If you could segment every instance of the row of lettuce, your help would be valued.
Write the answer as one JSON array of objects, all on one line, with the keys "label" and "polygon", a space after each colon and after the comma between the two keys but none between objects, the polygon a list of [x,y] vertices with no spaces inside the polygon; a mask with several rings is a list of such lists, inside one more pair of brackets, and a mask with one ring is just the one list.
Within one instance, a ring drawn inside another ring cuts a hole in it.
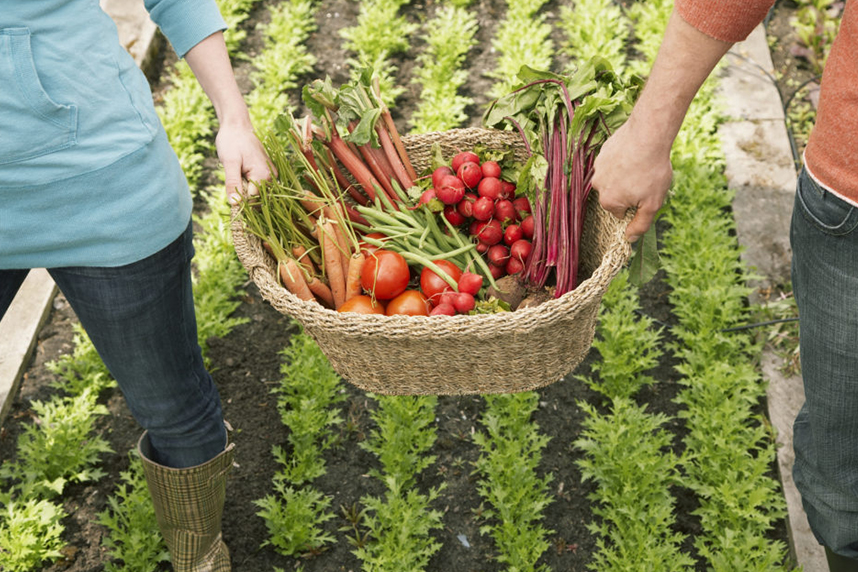
[{"label": "row of lettuce", "polygon": [[[666,214],[663,253],[670,296],[679,323],[669,348],[680,362],[683,443],[664,427],[678,421],[634,401],[641,387],[657,382],[647,375],[665,348],[664,337],[639,310],[635,291],[621,275],[604,300],[595,347],[601,356],[586,383],[605,398],[602,403],[577,403],[586,415],[582,432],[568,443],[583,453],[580,472],[593,485],[591,531],[598,545],[589,565],[594,570],[692,570],[697,557],[713,570],[789,570],[786,546],[767,537],[784,511],[777,481],[769,475],[774,443],[755,407],[765,390],[753,366],[754,347],[744,334],[722,330],[743,320],[746,294],[731,219],[723,214],[730,202],[723,175],[723,159],[713,130],[718,118],[711,83],[697,100],[675,148],[676,185]],[[326,471],[326,452],[343,445],[333,429],[343,424],[346,395],[339,379],[311,339],[299,332],[283,352],[282,381],[276,390],[285,436],[272,452],[281,469],[272,477],[272,493],[256,501],[259,516],[265,520],[270,537],[259,541],[298,563],[309,555],[323,560],[326,547],[346,539],[364,570],[425,570],[442,546],[437,532],[444,527],[444,513],[437,504],[444,486],[422,487],[420,475],[435,464],[437,397],[371,397],[372,430],[359,445],[377,460],[370,474],[382,494],[365,496],[337,516],[335,495],[317,484]],[[50,405],[32,404],[39,422],[24,430],[16,461],[2,464],[0,567],[12,571],[33,569],[62,555],[63,484],[99,479],[98,457],[107,445],[94,431],[93,420],[106,412],[96,401],[98,392],[112,383],[82,331],[75,352],[55,362],[60,392]],[[478,453],[472,467],[478,493],[485,503],[480,532],[493,540],[492,558],[508,570],[548,570],[544,556],[552,543],[544,512],[553,500],[541,456],[549,440],[534,421],[539,393],[485,397],[472,444]],[[410,120],[414,131],[445,130],[467,122],[466,109],[474,101],[458,93],[472,72],[465,63],[478,38],[476,11],[462,0],[442,2],[422,28],[401,16],[402,0],[361,1],[355,26],[343,30],[344,46],[354,58],[348,63],[369,62],[390,82],[389,94],[396,94],[394,54],[409,52],[415,33],[426,43],[412,76],[423,93]],[[641,2],[622,9],[609,0],[578,0],[550,25],[541,0],[510,0],[491,40],[498,66],[490,73],[499,96],[522,64],[551,69],[557,29],[569,67],[595,53],[608,57],[618,71],[646,73],[670,10],[669,2]],[[252,90],[246,95],[255,124],[262,129],[296,102],[295,90],[317,63],[307,47],[321,6],[306,0],[290,0],[272,5],[260,34],[265,48],[253,59]],[[231,249],[222,194],[214,188],[201,195],[210,213],[198,219],[196,284],[201,340],[226,336],[239,322],[231,317],[244,275]],[[161,540],[152,534],[154,518],[139,467],[134,457],[101,518],[110,559],[104,570],[151,570],[168,557]],[[170,85],[158,109],[194,189],[205,179],[204,160],[212,154],[213,113],[187,66],[180,62],[168,73]],[[694,556],[676,525],[676,491],[685,488],[697,495],[701,534],[694,538]],[[252,0],[220,1],[231,30],[226,40],[233,56],[240,54]],[[644,57],[626,59],[630,41]],[[48,432],[67,425],[69,433],[57,436]],[[69,449],[76,459],[58,455]]]}]

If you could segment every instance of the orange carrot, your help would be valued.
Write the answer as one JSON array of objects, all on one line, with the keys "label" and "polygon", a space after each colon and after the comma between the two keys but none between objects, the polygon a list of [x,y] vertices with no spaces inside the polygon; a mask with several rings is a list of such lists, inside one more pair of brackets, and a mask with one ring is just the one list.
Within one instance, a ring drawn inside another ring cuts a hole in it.
[{"label": "orange carrot", "polygon": [[318,301],[330,308],[334,309],[335,305],[331,289],[322,281],[314,275],[311,275],[307,282],[308,287],[315,296]]},{"label": "orange carrot", "polygon": [[302,300],[314,301],[315,297],[309,288],[307,282],[298,265],[293,259],[286,259],[280,263],[280,278],[286,288]]},{"label": "orange carrot", "polygon": [[342,257],[337,246],[336,237],[333,225],[330,221],[324,221],[321,225],[319,236],[319,241],[322,247],[322,252],[329,286],[332,292],[336,310],[340,307],[345,300],[345,277],[343,272]]},{"label": "orange carrot", "polygon": [[365,255],[361,252],[357,250],[349,259],[348,271],[346,275],[346,301],[357,295],[361,294],[361,284],[360,277],[365,261]]},{"label": "orange carrot", "polygon": [[312,261],[307,254],[306,247],[299,245],[291,247],[291,253],[309,275],[314,275],[316,271]]}]

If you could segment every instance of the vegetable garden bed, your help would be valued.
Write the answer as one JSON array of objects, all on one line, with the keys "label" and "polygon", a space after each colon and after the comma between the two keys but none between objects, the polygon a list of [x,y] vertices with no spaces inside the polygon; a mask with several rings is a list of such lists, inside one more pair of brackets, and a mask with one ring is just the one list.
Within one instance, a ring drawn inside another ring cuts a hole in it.
[{"label": "vegetable garden bed", "polygon": [[[331,438],[323,452],[324,472],[312,479],[312,488],[330,498],[329,519],[320,526],[332,541],[299,550],[296,556],[282,556],[272,545],[260,546],[270,535],[256,502],[272,494],[274,477],[283,467],[272,454],[274,444],[292,449],[274,390],[284,376],[282,352],[299,329],[261,299],[252,283],[245,283],[234,316],[242,322],[225,335],[214,333],[206,339],[206,353],[223,399],[225,415],[236,430],[238,469],[231,474],[224,519],[224,535],[232,553],[236,570],[253,572],[277,569],[315,571],[358,570],[364,568],[354,546],[370,536],[372,525],[356,516],[370,504],[367,497],[386,498],[390,486],[376,474],[384,466],[378,417],[380,402],[346,383],[337,390],[343,399],[332,407],[342,421],[329,427]],[[620,409],[607,404],[605,386],[588,384],[580,378],[610,378],[599,351],[593,349],[579,368],[563,380],[533,393],[530,402],[507,404],[507,416],[516,405],[537,428],[530,452],[536,451],[536,470],[532,473],[534,522],[539,570],[587,571],[600,552],[600,537],[590,526],[597,521],[597,477],[583,478],[581,462],[587,457],[579,441],[592,414],[578,405],[587,402],[601,415]],[[432,553],[425,570],[478,571],[505,570],[509,567],[499,560],[498,536],[484,528],[496,522],[500,510],[486,484],[494,479],[485,441],[475,435],[491,435],[491,423],[484,417],[490,406],[481,396],[438,397],[430,435],[415,436],[426,446],[421,454],[433,456],[413,478],[414,489],[431,497],[430,509],[439,513],[430,529],[437,549],[426,548],[417,537],[413,543]],[[99,399],[111,414],[97,417],[96,426],[114,451],[101,456],[103,477],[92,482],[68,483],[61,498],[66,511],[63,558],[42,568],[46,571],[93,572],[105,569],[109,531],[98,522],[129,463],[128,451],[140,433],[116,388],[103,390]],[[644,332],[663,331],[649,362],[643,351],[624,377],[647,376],[656,382],[633,390],[633,402],[653,415],[664,415],[661,429],[671,436],[662,452],[681,454],[690,429],[680,414],[687,406],[674,401],[682,390],[679,357],[664,349],[680,343],[683,324],[674,312],[673,289],[663,273],[640,290],[639,306],[622,306]],[[14,459],[16,441],[34,417],[32,401],[49,399],[57,390],[50,385],[57,377],[46,365],[75,350],[73,314],[61,296],[40,335],[37,352],[0,438],[0,460]],[[317,59],[311,76],[328,73],[336,84],[347,80],[347,56],[339,31],[356,23],[359,4],[333,0],[310,5],[318,29],[308,37],[307,48]],[[482,1],[470,5],[479,26],[467,63],[470,78],[461,92],[473,99],[465,111],[475,126],[496,80],[479,72],[494,69],[498,53],[490,47],[506,10],[504,2]],[[677,534],[676,547],[695,561],[690,567],[675,561],[676,569],[710,569],[696,540],[704,535],[700,497],[680,479],[669,478],[666,503],[675,520],[666,527]],[[248,93],[254,88],[252,60],[268,49],[263,33],[273,2],[254,3],[241,27],[248,35],[236,47],[248,59],[236,59],[241,86]],[[397,83],[406,87],[393,110],[402,126],[418,104],[420,92],[407,81],[414,71],[412,51],[397,57]],[[560,4],[550,3],[542,8],[556,45],[563,45]],[[197,188],[218,184],[211,153],[205,151]],[[438,7],[433,3],[414,2],[400,11],[413,24]],[[787,535],[784,520],[775,514],[765,539],[785,546]],[[172,82],[165,75],[155,89],[156,99],[168,93]],[[509,456],[498,461],[514,466],[524,455],[497,448]],[[531,439],[531,429],[521,425],[512,441]],[[758,402],[751,414],[764,417],[764,403]],[[559,52],[552,66],[563,67],[567,58]],[[411,50],[420,50],[425,43],[415,36]],[[209,206],[200,198],[197,211],[204,212]],[[766,478],[778,480],[773,464]],[[410,411],[400,413],[421,414],[417,403]],[[788,564],[774,565],[770,569],[789,569]],[[157,535],[153,528],[142,536]]]}]

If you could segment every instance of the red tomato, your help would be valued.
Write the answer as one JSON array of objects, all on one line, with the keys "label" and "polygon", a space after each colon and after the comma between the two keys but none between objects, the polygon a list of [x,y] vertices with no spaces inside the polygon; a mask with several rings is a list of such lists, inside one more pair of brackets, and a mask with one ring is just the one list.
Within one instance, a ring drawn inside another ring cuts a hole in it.
[{"label": "red tomato", "polygon": [[[361,241],[359,244],[360,251],[366,256],[368,256],[375,251],[380,247]],[[382,233],[376,232],[372,232],[364,236],[371,238],[379,240],[384,240],[388,237]]]},{"label": "red tomato", "polygon": [[353,312],[363,314],[385,314],[385,309],[380,302],[374,300],[369,296],[361,294],[353,297],[342,304],[338,310],[340,312]]},{"label": "red tomato", "polygon": [[[432,270],[425,266],[421,272],[420,283],[420,289],[433,305],[437,304],[440,298],[441,293],[447,290],[452,290],[451,286]],[[454,264],[446,260],[438,260],[434,263],[443,270],[457,283],[462,273],[460,269]]]},{"label": "red tomato", "polygon": [[365,263],[361,273],[361,285],[365,291],[369,292],[376,298],[382,300],[391,300],[400,294],[407,288],[410,277],[409,267],[405,259],[401,254],[388,250],[378,249],[373,253],[367,255]]},{"label": "red tomato", "polygon": [[424,316],[428,315],[431,308],[429,302],[423,294],[417,290],[406,290],[394,298],[387,304],[386,315],[407,315],[416,316],[420,315]]}]

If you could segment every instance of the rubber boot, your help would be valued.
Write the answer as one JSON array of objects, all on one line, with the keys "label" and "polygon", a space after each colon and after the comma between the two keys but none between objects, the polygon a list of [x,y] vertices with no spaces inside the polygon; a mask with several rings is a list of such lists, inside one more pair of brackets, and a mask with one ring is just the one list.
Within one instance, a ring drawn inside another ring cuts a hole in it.
[{"label": "rubber boot", "polygon": [[830,572],[858,572],[858,560],[851,559],[835,553],[825,546],[825,552]]},{"label": "rubber boot", "polygon": [[225,488],[227,475],[233,465],[233,443],[229,443],[223,452],[204,464],[184,469],[170,468],[151,461],[151,448],[146,432],[138,441],[138,452],[142,460],[146,480],[152,498],[159,527],[169,551],[175,572],[231,572],[229,551],[222,538],[221,525],[225,496]]}]

